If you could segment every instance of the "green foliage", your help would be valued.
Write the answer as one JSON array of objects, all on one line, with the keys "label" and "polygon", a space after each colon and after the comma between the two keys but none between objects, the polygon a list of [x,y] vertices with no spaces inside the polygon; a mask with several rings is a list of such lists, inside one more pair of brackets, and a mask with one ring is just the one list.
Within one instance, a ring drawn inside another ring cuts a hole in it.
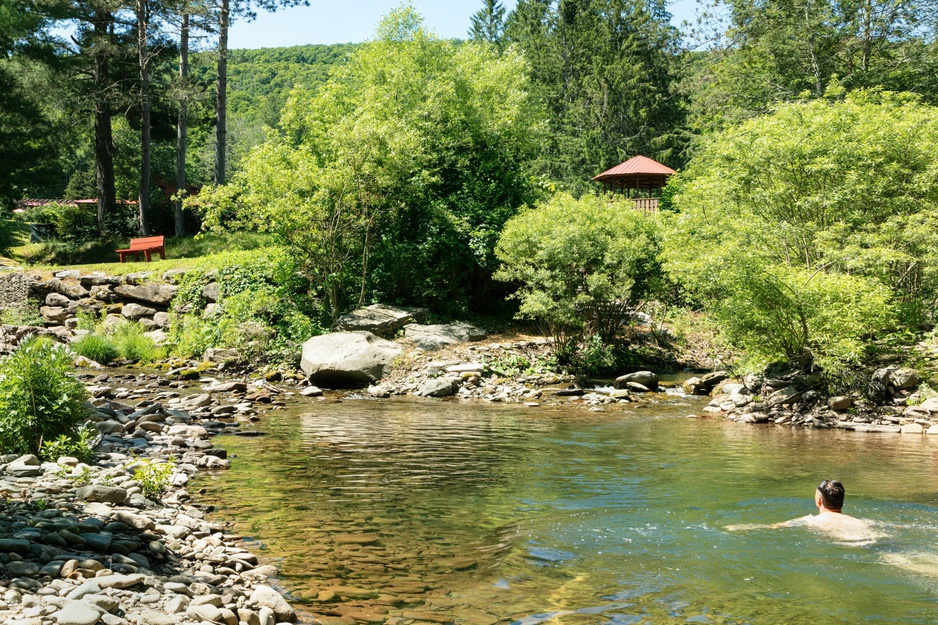
[{"label": "green foliage", "polygon": [[706,25],[708,30],[694,33],[696,40],[707,42],[707,51],[688,55],[687,77],[682,88],[690,97],[690,125],[697,133],[726,128],[752,116],[768,112],[775,103],[822,97],[833,88],[850,90],[877,87],[888,90],[917,92],[933,103],[938,97],[938,83],[934,78],[935,57],[934,38],[934,0],[871,0],[859,3],[852,0],[768,0],[764,2],[719,0],[706,3],[704,14],[712,18],[721,17],[725,22]]},{"label": "green foliage", "polygon": [[126,321],[115,326],[112,331],[111,338],[121,358],[133,362],[149,363],[158,360],[164,356],[165,350],[158,346],[151,337],[144,336],[148,329],[137,323]]},{"label": "green foliage", "polygon": [[549,131],[538,156],[538,171],[579,195],[592,189],[591,177],[639,153],[676,166],[683,141],[684,109],[682,99],[673,89],[678,76],[680,33],[671,24],[663,2],[628,0],[520,0],[507,21],[504,39],[522,50],[530,66],[533,88],[549,109]]},{"label": "green foliage", "polygon": [[672,202],[678,212],[669,221],[664,254],[669,272],[714,313],[733,341],[767,358],[785,357],[797,361],[810,361],[811,352],[829,365],[856,361],[871,335],[899,322],[916,324],[932,320],[938,295],[938,203],[938,171],[933,156],[938,144],[938,111],[907,96],[884,93],[855,92],[843,98],[780,106],[774,114],[750,121],[715,138],[682,176]]},{"label": "green foliage", "polygon": [[320,313],[315,302],[304,294],[304,283],[297,283],[291,261],[279,254],[266,254],[236,265],[224,266],[217,272],[221,298],[217,315],[210,319],[182,312],[190,308],[201,311],[205,304],[200,293],[204,282],[201,274],[193,273],[185,275],[172,305],[173,322],[169,328],[173,355],[186,358],[199,357],[210,347],[236,347],[244,358],[252,361],[296,365],[300,352],[299,345],[309,338],[324,331],[316,320]]},{"label": "green foliage", "polygon": [[66,349],[49,341],[30,337],[24,340],[16,351],[0,363],[0,449],[5,453],[28,453],[39,454],[43,443],[63,435],[70,435],[78,424],[86,415],[85,401],[87,394],[83,385],[70,375],[71,359]]},{"label": "green foliage", "polygon": [[542,117],[529,92],[524,61],[516,51],[499,56],[489,46],[478,43],[462,44],[441,40],[424,31],[412,8],[391,12],[377,39],[357,49],[318,92],[297,88],[288,100],[281,123],[282,129],[249,157],[231,185],[205,191],[189,205],[202,207],[205,227],[273,230],[326,304],[332,320],[349,305],[375,298],[416,302],[451,308],[465,306],[474,285],[484,283],[492,265],[492,248],[502,225],[534,192],[526,168],[537,147]]},{"label": "green foliage", "polygon": [[108,365],[113,361],[120,357],[120,352],[115,342],[111,337],[97,334],[86,334],[77,338],[71,345],[72,350],[79,355],[103,365]]},{"label": "green foliage", "polygon": [[549,200],[521,213],[507,223],[496,248],[496,254],[502,265],[496,275],[497,279],[518,284],[518,289],[514,297],[520,301],[519,315],[544,323],[555,339],[555,348],[562,353],[574,354],[584,337],[597,335],[602,343],[615,344],[620,337],[623,326],[635,307],[658,288],[660,273],[656,259],[659,247],[657,223],[653,218],[632,210],[628,204],[588,195],[576,201],[567,194],[558,194]]},{"label": "green foliage", "polygon": [[43,459],[54,463],[61,457],[72,457],[84,463],[92,462],[95,454],[92,445],[98,433],[92,428],[86,426],[77,429],[72,436],[62,434],[52,440],[45,441],[42,445],[40,454]]},{"label": "green foliage", "polygon": [[136,461],[136,466],[133,477],[141,486],[142,494],[148,498],[154,499],[164,492],[169,485],[176,464],[175,459],[171,458],[162,463],[149,459],[138,459]]}]

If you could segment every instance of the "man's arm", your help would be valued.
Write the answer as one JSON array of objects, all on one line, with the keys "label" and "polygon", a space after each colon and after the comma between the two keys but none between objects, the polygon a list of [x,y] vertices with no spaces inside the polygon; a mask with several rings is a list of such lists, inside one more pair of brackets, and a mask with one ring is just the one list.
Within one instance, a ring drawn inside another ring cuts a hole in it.
[{"label": "man's arm", "polygon": [[782,522],[770,524],[748,524],[732,525],[725,527],[729,531],[743,531],[759,529],[774,529],[804,525],[809,523],[810,515],[797,518]]}]

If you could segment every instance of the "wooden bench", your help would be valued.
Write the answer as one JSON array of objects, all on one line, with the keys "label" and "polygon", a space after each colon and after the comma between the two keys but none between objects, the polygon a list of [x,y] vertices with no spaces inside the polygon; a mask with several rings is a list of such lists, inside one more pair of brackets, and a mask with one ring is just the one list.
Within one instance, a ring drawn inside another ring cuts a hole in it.
[{"label": "wooden bench", "polygon": [[142,255],[149,263],[151,260],[151,253],[155,252],[159,252],[161,258],[165,260],[164,236],[155,236],[153,237],[147,237],[131,239],[129,248],[125,249],[116,250],[120,258],[120,262],[124,263],[127,256],[133,256],[139,259]]}]

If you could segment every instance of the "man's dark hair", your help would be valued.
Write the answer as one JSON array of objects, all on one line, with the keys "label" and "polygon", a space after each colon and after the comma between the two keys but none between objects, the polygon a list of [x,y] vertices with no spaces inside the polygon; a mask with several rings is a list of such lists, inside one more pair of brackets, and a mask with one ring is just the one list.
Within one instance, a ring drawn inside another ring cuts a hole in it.
[{"label": "man's dark hair", "polygon": [[821,494],[822,500],[824,507],[830,510],[838,511],[842,509],[845,495],[845,490],[842,484],[838,481],[829,480],[825,480],[819,485],[818,490]]}]

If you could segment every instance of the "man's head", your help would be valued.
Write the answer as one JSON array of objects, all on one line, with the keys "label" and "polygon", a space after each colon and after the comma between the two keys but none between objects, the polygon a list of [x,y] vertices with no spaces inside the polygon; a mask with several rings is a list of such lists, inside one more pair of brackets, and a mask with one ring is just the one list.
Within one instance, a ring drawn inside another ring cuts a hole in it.
[{"label": "man's head", "polygon": [[825,480],[818,486],[816,499],[819,506],[823,505],[824,508],[831,511],[839,511],[842,509],[845,495],[845,489],[839,481]]}]

